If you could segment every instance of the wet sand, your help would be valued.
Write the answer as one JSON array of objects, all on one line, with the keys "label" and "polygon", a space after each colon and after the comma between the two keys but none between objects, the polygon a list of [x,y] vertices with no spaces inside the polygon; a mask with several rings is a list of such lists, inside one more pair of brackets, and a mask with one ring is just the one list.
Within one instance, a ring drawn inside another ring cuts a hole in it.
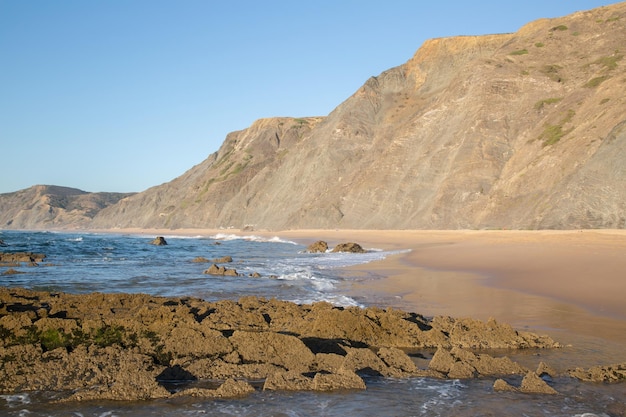
[{"label": "wet sand", "polygon": [[377,262],[348,269],[347,273],[353,274],[359,279],[343,289],[366,304],[395,307],[429,316],[440,315],[475,318],[485,320],[491,317],[520,329],[543,332],[564,343],[571,343],[578,356],[585,357],[588,364],[626,362],[626,230],[544,231],[387,231],[365,230],[301,230],[273,232],[244,232],[228,230],[204,230],[148,231],[137,231],[148,235],[165,234],[199,235],[221,233],[252,234],[281,237],[307,244],[323,239],[331,246],[341,242],[354,241],[365,247],[389,250],[406,249],[411,250]]},{"label": "wet sand", "polygon": [[411,249],[408,253],[397,255],[379,262],[351,268],[357,276],[371,275],[346,289],[354,296],[368,304],[395,307],[429,316],[446,315],[457,317],[471,317],[483,320],[492,317],[518,328],[546,333],[565,344],[571,344],[570,352],[578,363],[592,364],[626,362],[626,231],[620,230],[585,231],[289,231],[277,235],[307,243],[321,238],[331,245],[343,241],[355,241],[368,248],[393,249]]}]

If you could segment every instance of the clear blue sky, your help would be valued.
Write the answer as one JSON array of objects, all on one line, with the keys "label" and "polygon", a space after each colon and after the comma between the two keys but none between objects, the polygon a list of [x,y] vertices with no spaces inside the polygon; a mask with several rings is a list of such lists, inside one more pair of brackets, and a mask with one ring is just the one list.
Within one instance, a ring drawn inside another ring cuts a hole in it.
[{"label": "clear blue sky", "polygon": [[0,0],[0,193],[16,191],[39,183],[76,187],[88,191],[140,191],[174,179],[218,149],[229,132],[246,128],[257,118],[276,116],[325,116],[371,77],[408,60],[426,39],[446,36],[514,32],[527,22],[543,17],[556,17],[609,4],[615,1],[585,0],[470,1],[366,0],[279,1],[145,0]]}]

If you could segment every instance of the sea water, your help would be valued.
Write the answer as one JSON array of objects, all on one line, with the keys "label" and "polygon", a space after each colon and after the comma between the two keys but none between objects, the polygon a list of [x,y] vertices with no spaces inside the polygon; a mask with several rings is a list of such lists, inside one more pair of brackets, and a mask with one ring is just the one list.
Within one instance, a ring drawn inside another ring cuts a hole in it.
[{"label": "sea water", "polygon": [[[226,232],[210,236],[165,236],[168,246],[154,246],[149,243],[154,236],[115,234],[2,231],[0,237],[7,245],[2,251],[28,251],[48,255],[40,267],[17,267],[23,274],[0,276],[2,286],[74,293],[103,292],[144,293],[161,296],[194,296],[210,301],[225,299],[235,300],[248,295],[305,303],[324,301],[343,306],[364,306],[365,301],[349,296],[349,281],[382,278],[371,274],[362,276],[342,273],[343,267],[365,264],[399,253],[369,248],[366,254],[332,253],[305,254],[304,245],[276,237],[240,236]],[[626,401],[625,385],[585,384],[568,379],[557,379],[551,383],[560,393],[555,396],[492,392],[493,379],[482,379],[465,381],[422,378],[397,379],[378,377],[366,377],[367,390],[324,393],[300,392],[257,392],[243,399],[227,400],[211,400],[192,398],[130,402],[103,401],[66,404],[54,404],[60,393],[46,392],[0,393],[0,416],[223,416],[499,416],[508,415],[531,416],[620,416],[621,405]],[[209,264],[193,262],[196,257],[214,259],[230,255],[234,261],[224,266],[236,269],[240,277],[203,275]],[[257,272],[261,277],[250,277]]]}]

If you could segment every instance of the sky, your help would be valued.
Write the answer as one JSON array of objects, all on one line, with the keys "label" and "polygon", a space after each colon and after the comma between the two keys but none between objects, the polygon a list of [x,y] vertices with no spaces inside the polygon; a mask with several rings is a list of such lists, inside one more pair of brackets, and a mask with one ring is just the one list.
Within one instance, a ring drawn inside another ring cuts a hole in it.
[{"label": "sky", "polygon": [[12,192],[40,184],[67,186],[93,192],[138,192],[174,179],[218,150],[229,132],[245,129],[259,118],[279,116],[325,116],[357,90],[370,77],[408,61],[427,38],[514,32],[526,23],[544,17],[558,17],[616,2],[595,0],[455,1],[385,0],[323,0],[319,1],[197,0],[0,0],[0,193]]}]

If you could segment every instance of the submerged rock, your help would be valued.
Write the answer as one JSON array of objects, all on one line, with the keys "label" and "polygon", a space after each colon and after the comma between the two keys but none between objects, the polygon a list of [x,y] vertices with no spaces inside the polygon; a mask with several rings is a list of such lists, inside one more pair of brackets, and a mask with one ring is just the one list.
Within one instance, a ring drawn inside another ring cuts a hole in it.
[{"label": "submerged rock", "polygon": [[192,260],[192,262],[197,263],[206,263],[210,262],[209,259],[208,259],[204,257],[198,256]]},{"label": "submerged rock", "polygon": [[4,275],[11,275],[24,274],[25,272],[17,270],[13,268],[10,268],[6,270],[1,274]]},{"label": "submerged rock", "polygon": [[21,263],[27,263],[33,265],[42,262],[46,258],[46,254],[27,252],[0,252],[0,265],[12,264],[9,266],[15,266]]},{"label": "submerged rock", "polygon": [[214,263],[228,263],[233,262],[233,258],[230,256],[224,256],[220,258],[216,258],[211,261]]},{"label": "submerged rock", "polygon": [[575,368],[567,371],[567,374],[582,381],[595,382],[622,382],[626,381],[626,362],[622,363],[603,366],[595,366],[587,369],[579,368]]}]

